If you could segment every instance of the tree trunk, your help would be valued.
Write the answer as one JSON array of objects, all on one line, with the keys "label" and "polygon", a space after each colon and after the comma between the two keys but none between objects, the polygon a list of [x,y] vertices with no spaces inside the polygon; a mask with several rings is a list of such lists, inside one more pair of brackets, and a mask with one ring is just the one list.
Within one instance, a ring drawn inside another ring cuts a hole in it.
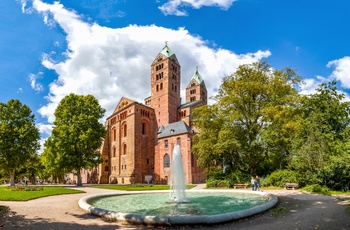
[{"label": "tree trunk", "polygon": [[77,186],[83,186],[82,183],[82,181],[80,169],[78,170],[77,171]]},{"label": "tree trunk", "polygon": [[15,170],[12,170],[10,173],[10,184],[11,186],[15,186]]}]

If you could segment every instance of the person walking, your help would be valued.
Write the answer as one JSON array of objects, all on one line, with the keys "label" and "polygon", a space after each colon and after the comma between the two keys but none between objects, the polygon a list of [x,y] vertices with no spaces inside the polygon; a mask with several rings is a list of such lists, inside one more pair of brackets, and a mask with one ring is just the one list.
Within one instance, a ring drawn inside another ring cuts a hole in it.
[{"label": "person walking", "polygon": [[255,180],[253,176],[251,178],[251,183],[252,191],[256,190],[255,189]]},{"label": "person walking", "polygon": [[254,186],[255,184],[255,190],[260,191],[260,179],[257,174],[255,180]]}]

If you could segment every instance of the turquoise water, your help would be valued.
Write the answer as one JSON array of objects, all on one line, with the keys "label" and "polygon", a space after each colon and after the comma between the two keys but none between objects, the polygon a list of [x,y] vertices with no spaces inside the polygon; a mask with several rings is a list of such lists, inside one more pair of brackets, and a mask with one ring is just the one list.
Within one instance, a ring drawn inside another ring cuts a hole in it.
[{"label": "turquoise water", "polygon": [[267,201],[265,197],[251,194],[243,194],[219,192],[207,192],[203,193],[186,193],[186,196],[189,201],[188,203],[167,203],[170,194],[166,193],[133,194],[120,195],[116,195],[89,200],[89,204],[95,207],[117,212],[138,214],[142,215],[159,216],[186,216],[213,215],[239,211],[247,209],[264,203]]}]

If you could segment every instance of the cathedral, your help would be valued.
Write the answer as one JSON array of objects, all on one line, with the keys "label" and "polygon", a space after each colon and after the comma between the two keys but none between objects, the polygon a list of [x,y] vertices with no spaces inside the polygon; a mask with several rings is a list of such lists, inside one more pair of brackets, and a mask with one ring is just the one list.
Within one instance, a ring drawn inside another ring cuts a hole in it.
[{"label": "cathedral", "polygon": [[100,149],[103,161],[98,168],[98,183],[105,183],[129,184],[134,183],[157,183],[168,184],[170,179],[171,161],[174,147],[178,144],[182,155],[185,174],[187,184],[201,183],[205,182],[205,175],[197,165],[196,158],[192,152],[192,143],[195,128],[192,123],[192,111],[197,107],[207,104],[207,90],[203,79],[197,69],[186,88],[186,102],[182,105],[180,95],[181,87],[181,66],[174,52],[165,44],[164,48],[158,54],[151,65],[151,91],[144,100],[144,104],[125,97],[121,98],[114,111],[106,120],[106,127],[107,133]]}]

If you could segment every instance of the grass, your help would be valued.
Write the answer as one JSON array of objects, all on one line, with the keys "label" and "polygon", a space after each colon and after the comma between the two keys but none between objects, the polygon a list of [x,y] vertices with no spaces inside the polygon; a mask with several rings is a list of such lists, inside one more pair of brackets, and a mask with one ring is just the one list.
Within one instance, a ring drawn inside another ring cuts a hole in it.
[{"label": "grass", "polygon": [[303,192],[313,193],[318,194],[335,196],[344,195],[350,195],[350,191],[345,192],[343,191],[335,191],[331,190],[326,187],[324,187],[316,184],[314,185],[308,185],[300,189]]},{"label": "grass", "polygon": [[58,195],[65,194],[69,194],[84,193],[84,191],[72,189],[67,188],[58,186],[42,186],[43,190],[36,190],[28,191],[20,189],[15,189],[12,187],[4,186],[0,186],[0,200],[3,201],[26,201],[43,197]]},{"label": "grass", "polygon": [[350,196],[350,191],[345,192],[341,191],[330,191],[330,194],[336,196],[341,195],[345,195]]},{"label": "grass", "polygon": [[[108,189],[115,190],[132,191],[136,191],[155,190],[169,190],[171,186],[167,185],[150,185],[140,184],[137,184],[133,185],[102,185],[90,186],[94,188]],[[194,187],[197,185],[187,185],[187,189],[189,189]]]}]

